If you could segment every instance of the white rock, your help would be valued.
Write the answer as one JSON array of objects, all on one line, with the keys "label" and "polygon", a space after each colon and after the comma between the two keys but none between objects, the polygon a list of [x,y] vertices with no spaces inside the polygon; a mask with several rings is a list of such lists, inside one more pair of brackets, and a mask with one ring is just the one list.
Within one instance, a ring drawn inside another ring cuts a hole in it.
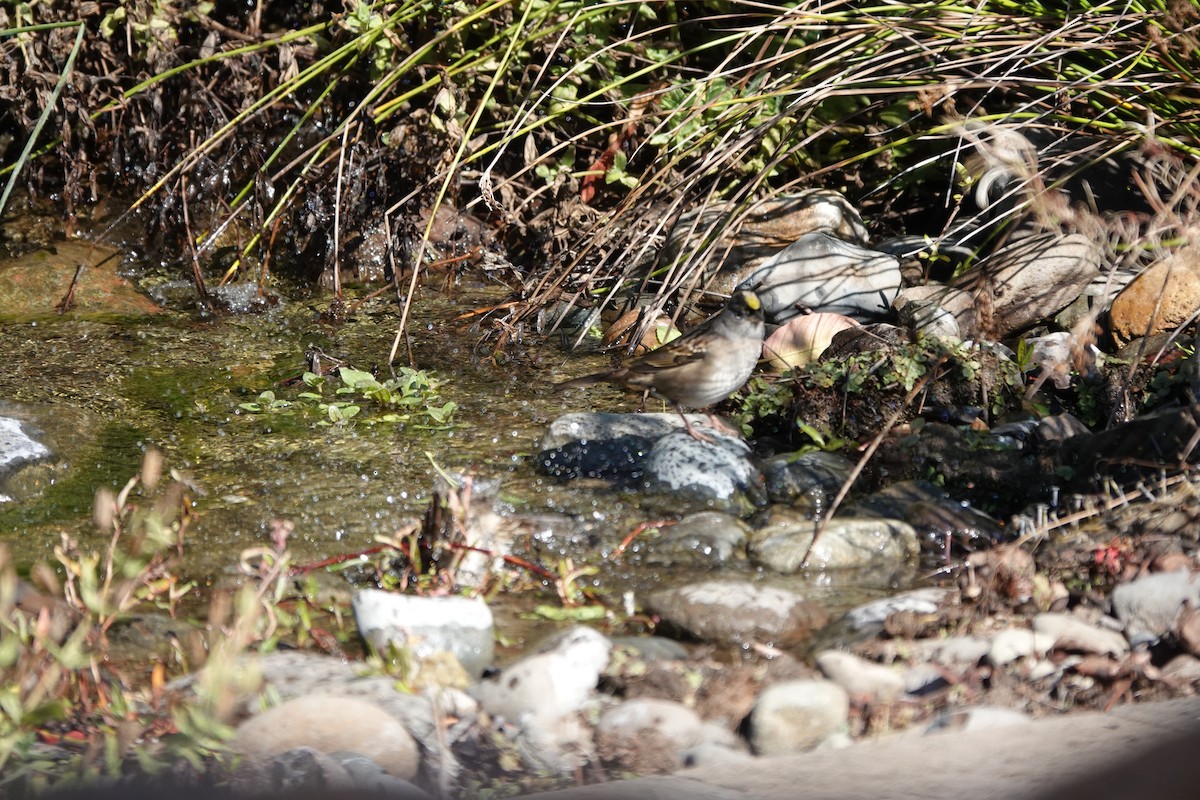
[{"label": "white rock", "polygon": [[1200,608],[1200,577],[1185,571],[1177,571],[1152,574],[1116,587],[1110,595],[1114,613],[1124,624],[1127,638],[1133,643],[1152,642],[1172,630],[1183,605],[1187,601],[1194,608]]},{"label": "white rock", "polygon": [[923,588],[908,591],[858,606],[847,613],[845,618],[855,630],[861,630],[881,626],[891,614],[900,612],[909,611],[920,614],[930,614],[936,612],[941,604],[949,595],[949,590],[938,588]]},{"label": "white rock", "polygon": [[473,693],[489,713],[522,725],[526,716],[539,718],[543,723],[559,719],[580,709],[593,695],[603,669],[607,666],[612,647],[611,641],[598,632],[588,627],[575,627],[554,641],[549,649],[529,655],[503,669],[495,679],[482,682],[475,687]]},{"label": "white rock", "polygon": [[768,260],[756,271],[747,277],[739,287],[757,291],[769,322],[780,323],[800,314],[799,308],[838,313],[865,320],[876,316],[887,307],[901,288],[901,274],[898,260],[892,256],[845,242],[823,232],[807,233]]},{"label": "white rock", "polygon": [[835,734],[844,732],[848,725],[849,699],[844,689],[831,681],[821,680],[795,680],[772,685],[761,694],[750,713],[750,739],[753,750],[758,755],[771,756],[797,753],[812,749]]},{"label": "white rock", "polygon": [[824,675],[838,684],[852,697],[857,699],[864,698],[871,702],[891,702],[906,692],[903,673],[879,664],[868,661],[850,653],[834,650],[826,650],[816,656],[816,664]]},{"label": "white rock", "polygon": [[998,632],[992,639],[988,652],[988,660],[993,665],[1002,666],[1027,656],[1044,656],[1054,645],[1054,638],[1045,634],[1040,634],[1028,629],[1012,628]]},{"label": "white rock", "polygon": [[232,746],[234,751],[260,763],[297,748],[307,747],[322,753],[349,751],[368,757],[392,775],[406,780],[415,777],[421,758],[416,742],[400,722],[373,705],[355,698],[327,695],[317,695],[293,699],[247,720],[237,729]]},{"label": "white rock", "polygon": [[470,598],[454,596],[430,597],[401,594],[374,589],[364,589],[354,593],[352,606],[358,628],[362,636],[382,653],[390,643],[409,650],[416,659],[421,660],[442,652],[452,653],[470,674],[477,677],[491,664],[494,656],[494,622],[490,608],[480,597]]},{"label": "white rock", "polygon": [[1029,724],[1032,720],[1022,712],[1009,709],[986,706],[979,706],[951,712],[932,722],[926,729],[927,734],[951,730],[963,733]]},{"label": "white rock", "polygon": [[1103,629],[1079,619],[1070,613],[1040,613],[1033,621],[1033,631],[1051,637],[1055,642],[1054,646],[1061,649],[1120,656],[1130,651],[1127,640],[1117,632]]}]

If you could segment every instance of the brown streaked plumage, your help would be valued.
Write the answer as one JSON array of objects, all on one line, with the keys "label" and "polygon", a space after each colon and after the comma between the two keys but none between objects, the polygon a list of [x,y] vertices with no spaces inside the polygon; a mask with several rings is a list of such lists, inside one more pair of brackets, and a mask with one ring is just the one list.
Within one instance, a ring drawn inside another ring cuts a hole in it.
[{"label": "brown streaked plumage", "polygon": [[648,390],[673,404],[684,419],[688,432],[700,439],[708,438],[693,430],[681,407],[704,409],[726,398],[743,386],[760,358],[765,330],[761,301],[754,292],[742,290],[733,295],[722,311],[681,336],[652,351],[629,360],[617,369],[585,376],[557,384],[558,388],[570,388],[605,382]]}]

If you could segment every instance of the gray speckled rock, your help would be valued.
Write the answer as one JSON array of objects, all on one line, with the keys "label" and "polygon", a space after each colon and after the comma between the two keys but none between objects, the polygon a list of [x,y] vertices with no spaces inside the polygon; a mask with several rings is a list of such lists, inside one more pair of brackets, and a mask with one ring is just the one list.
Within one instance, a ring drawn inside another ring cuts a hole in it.
[{"label": "gray speckled rock", "polygon": [[[399,691],[393,678],[386,676],[362,676],[358,665],[334,657],[302,651],[277,651],[269,654],[245,658],[239,669],[240,674],[260,674],[264,683],[282,700],[332,695],[338,700],[353,699],[383,711],[402,724],[406,730],[420,742],[426,763],[433,772],[455,770],[453,758],[445,749],[441,722],[448,716],[471,718],[477,711],[476,702],[461,692],[445,689],[437,693],[436,698]],[[194,676],[186,676],[172,683],[175,691],[183,691],[195,681]],[[251,711],[259,707],[258,692],[243,697],[245,707]],[[339,747],[335,749],[355,749],[348,747]]]},{"label": "gray speckled rock", "polygon": [[741,439],[718,433],[711,434],[713,442],[705,442],[685,433],[676,433],[661,438],[653,446],[644,464],[644,476],[650,489],[686,495],[699,500],[710,501],[724,509],[748,511],[766,501],[761,474],[750,459],[750,449]]},{"label": "gray speckled rock", "polygon": [[[432,796],[411,782],[398,778],[387,773],[371,759],[356,753],[345,751],[330,753],[330,757],[340,765],[350,777],[353,789],[360,795],[383,795],[400,800],[432,800]],[[311,786],[299,787],[303,790],[311,790]]]},{"label": "gray speckled rock", "polygon": [[[348,792],[356,787],[354,778],[335,758],[310,747],[298,747],[272,756],[242,759],[234,773],[233,787],[238,796],[245,797],[290,795],[300,792]],[[382,774],[382,768],[376,767]]]},{"label": "gray speckled rock", "polygon": [[1200,608],[1200,576],[1183,571],[1152,574],[1119,586],[1112,591],[1111,599],[1114,615],[1124,623],[1126,636],[1132,644],[1153,642],[1173,629],[1184,603],[1189,602],[1193,608]]},{"label": "gray speckled rock", "polygon": [[[678,414],[629,414],[577,412],[562,416],[552,422],[541,443],[541,450],[536,459],[538,469],[560,478],[592,477],[596,478],[613,477],[640,473],[646,455],[656,440],[683,427]],[[693,425],[708,425],[706,415],[691,415]]]},{"label": "gray speckled rock", "polygon": [[885,311],[901,287],[901,274],[898,260],[892,256],[845,242],[823,232],[814,232],[803,236],[771,258],[745,279],[739,287],[756,291],[762,301],[768,322],[777,324],[799,315],[802,309],[839,313],[861,320],[874,319]]},{"label": "gray speckled rock", "polygon": [[644,547],[644,562],[651,564],[676,567],[713,568],[746,561],[745,548],[749,526],[739,518],[721,512],[705,511],[688,515],[674,525],[666,527]]},{"label": "gray speckled rock", "polygon": [[828,739],[845,731],[848,725],[849,701],[846,691],[832,681],[820,680],[797,680],[783,682],[770,686],[760,695],[750,715],[750,742],[755,753],[764,756],[774,756],[798,753],[812,749]]},{"label": "gray speckled rock", "polygon": [[756,642],[767,642],[782,646],[790,646],[806,640],[812,631],[828,623],[828,613],[817,604],[795,593],[772,587],[762,586],[743,581],[713,580],[654,592],[647,599],[647,607],[662,618],[664,623],[705,641],[727,644],[740,645]]},{"label": "gray speckled rock", "polygon": [[[813,569],[858,569],[882,566],[889,567],[914,561],[919,551],[916,533],[909,524],[896,520],[857,518],[835,518],[827,523],[809,554],[807,567]],[[774,507],[767,525],[753,533],[748,545],[748,552],[753,562],[777,572],[792,573],[800,569],[818,524],[786,509]]]}]

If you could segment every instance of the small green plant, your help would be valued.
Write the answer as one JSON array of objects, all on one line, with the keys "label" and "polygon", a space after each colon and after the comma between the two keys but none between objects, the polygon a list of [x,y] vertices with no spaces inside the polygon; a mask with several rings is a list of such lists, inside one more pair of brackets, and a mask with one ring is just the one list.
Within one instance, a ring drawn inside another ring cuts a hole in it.
[{"label": "small green plant", "polygon": [[822,451],[827,452],[836,452],[853,443],[847,440],[837,437],[827,435],[813,427],[797,419],[796,425],[798,429],[812,441],[813,445],[806,445],[799,448],[800,452]]},{"label": "small green plant", "polygon": [[[327,426],[353,421],[366,425],[406,423],[422,429],[448,430],[458,405],[451,400],[440,404],[438,394],[440,381],[425,371],[402,367],[395,378],[381,381],[370,373],[342,366],[335,373],[341,385],[335,385],[331,379],[332,373],[321,375],[306,371],[302,379],[308,390],[299,393],[293,402],[279,397],[274,390],[265,390],[253,401],[238,404],[241,410],[254,414],[279,414],[286,415],[316,411],[320,418],[314,424]],[[332,388],[332,396],[327,398],[327,392]]]}]

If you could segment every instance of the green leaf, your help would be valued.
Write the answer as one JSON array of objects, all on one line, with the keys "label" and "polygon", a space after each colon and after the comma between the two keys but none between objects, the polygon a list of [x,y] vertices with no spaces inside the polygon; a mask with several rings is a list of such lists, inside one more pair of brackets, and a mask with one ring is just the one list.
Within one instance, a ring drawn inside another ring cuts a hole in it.
[{"label": "green leaf", "polygon": [[379,386],[379,382],[371,373],[347,367],[341,367],[338,371],[339,376],[344,384],[348,387],[354,388],[375,387]]},{"label": "green leaf", "polygon": [[593,621],[602,619],[607,615],[607,610],[604,606],[594,605],[567,608],[543,604],[535,607],[533,614],[546,619],[556,621]]}]

